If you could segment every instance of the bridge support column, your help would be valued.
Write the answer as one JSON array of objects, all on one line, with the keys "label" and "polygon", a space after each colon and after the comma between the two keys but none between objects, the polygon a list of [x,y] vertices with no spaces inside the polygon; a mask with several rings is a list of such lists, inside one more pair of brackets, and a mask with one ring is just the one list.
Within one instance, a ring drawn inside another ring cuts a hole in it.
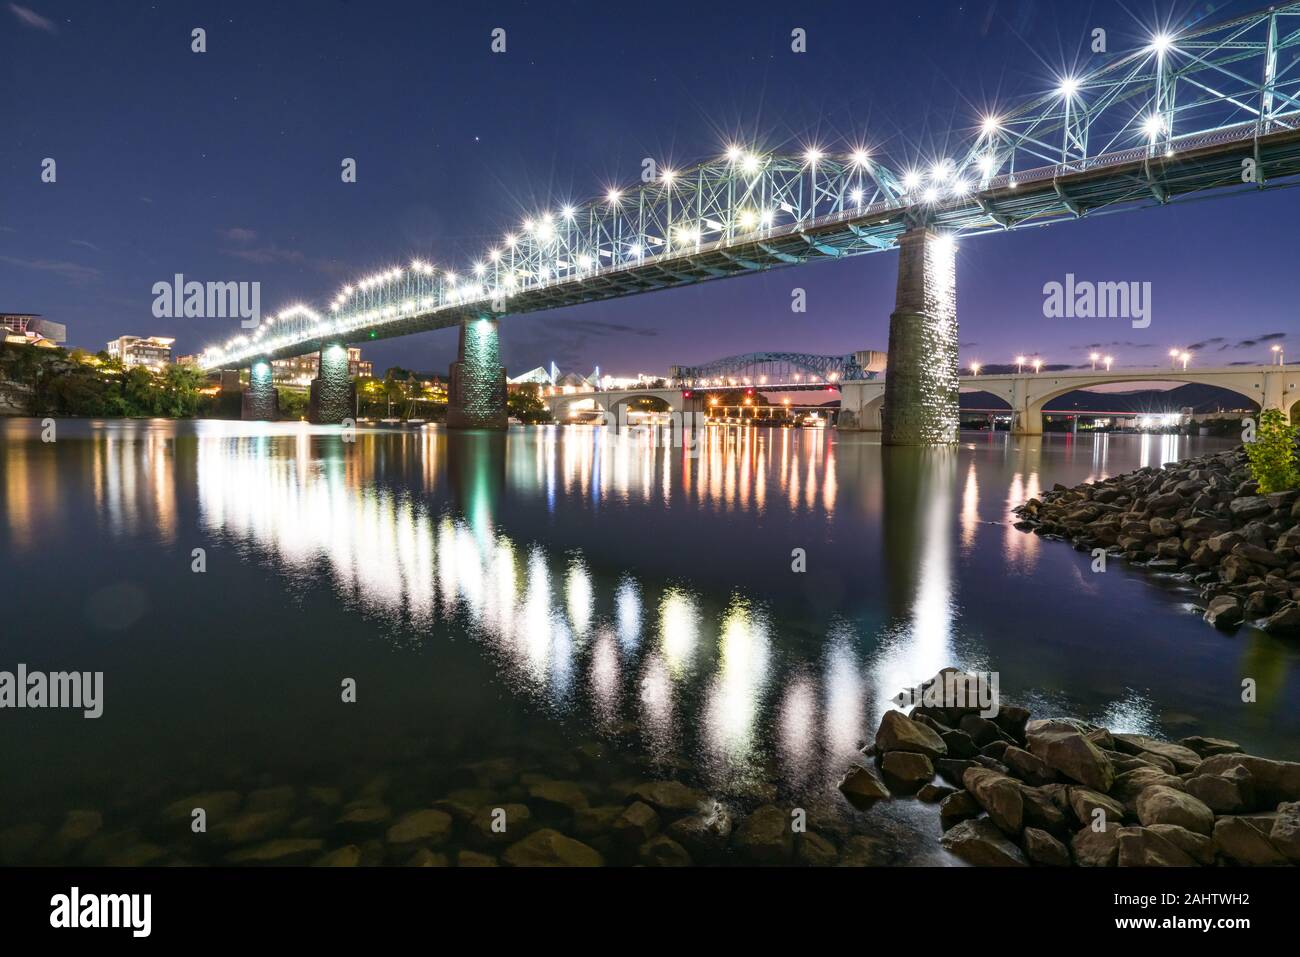
[{"label": "bridge support column", "polygon": [[338,424],[355,415],[356,409],[355,387],[350,375],[347,347],[341,343],[330,343],[321,348],[317,378],[311,382],[309,400],[309,420],[318,424]]},{"label": "bridge support column", "polygon": [[246,420],[276,420],[279,416],[278,394],[274,385],[272,366],[269,360],[261,358],[254,361],[250,367],[249,384],[247,389],[243,390],[241,400],[241,419]]},{"label": "bridge support column", "polygon": [[840,411],[836,421],[836,428],[841,431],[855,431],[880,432],[882,427],[882,400],[883,390],[879,383],[871,381],[847,381],[840,384],[841,400]]},{"label": "bridge support column", "polygon": [[1288,372],[1285,367],[1278,367],[1277,371],[1266,372],[1264,376],[1262,410],[1276,409],[1280,411],[1289,419],[1291,401],[1287,387],[1287,378],[1296,376],[1296,372]]},{"label": "bridge support column", "polygon": [[1011,434],[1023,436],[1041,435],[1043,432],[1042,405],[1032,406],[1029,394],[1030,380],[1026,378],[1017,378],[1013,385]]},{"label": "bridge support column", "polygon": [[899,238],[900,259],[895,311],[891,314],[889,345],[882,417],[882,444],[923,446],[956,443],[958,436],[958,327],[956,305],[954,245],[952,239],[923,226],[908,231]]},{"label": "bridge support column", "polygon": [[494,319],[482,317],[461,322],[458,360],[451,365],[448,395],[447,426],[451,428],[506,429],[508,424],[506,378],[500,359],[498,322]]}]

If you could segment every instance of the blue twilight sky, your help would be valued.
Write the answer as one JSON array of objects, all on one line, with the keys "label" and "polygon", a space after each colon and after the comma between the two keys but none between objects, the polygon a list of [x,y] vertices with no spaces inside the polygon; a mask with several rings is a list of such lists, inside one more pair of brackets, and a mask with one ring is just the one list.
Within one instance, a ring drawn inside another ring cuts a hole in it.
[{"label": "blue twilight sky", "polygon": [[[1113,51],[1144,45],[1153,26],[1179,27],[1251,11],[1254,2],[1006,0],[794,3],[490,2],[457,3],[362,0],[131,2],[127,0],[0,0],[0,311],[35,311],[68,325],[70,344],[98,348],[119,333],[173,335],[182,354],[231,336],[234,321],[153,319],[151,286],[180,272],[192,280],[260,280],[265,312],[301,299],[323,304],[350,279],[418,256],[462,268],[528,215],[636,182],[644,156],[679,167],[717,154],[731,141],[787,150],[842,150],[861,139],[901,164],[939,154],[1000,103],[1051,88],[1057,75],[1089,66],[1089,32],[1104,27]],[[1300,271],[1296,265],[1300,191],[1284,190],[970,239],[959,248],[958,283],[963,362],[1005,363],[1019,351],[1056,363],[1082,364],[1093,347],[1112,353],[1119,365],[1160,366],[1169,348],[1198,344],[1202,365],[1266,360],[1275,341],[1300,359]],[[512,374],[552,361],[579,371],[653,372],[739,352],[784,349],[831,353],[886,346],[897,258],[887,253],[505,320],[502,346]],[[1153,320],[1146,330],[1116,319],[1044,319],[1042,285],[1069,272],[1082,279],[1151,281]],[[442,371],[455,354],[455,333],[447,330],[365,347],[379,370],[391,364]],[[341,158],[357,158],[358,183],[341,183]],[[807,289],[807,313],[790,313],[794,286]],[[494,27],[508,31],[505,55],[488,49]],[[808,52],[791,53],[790,31],[807,30]],[[207,53],[191,53],[190,31],[207,30]],[[44,157],[57,159],[57,183],[39,179]]]}]

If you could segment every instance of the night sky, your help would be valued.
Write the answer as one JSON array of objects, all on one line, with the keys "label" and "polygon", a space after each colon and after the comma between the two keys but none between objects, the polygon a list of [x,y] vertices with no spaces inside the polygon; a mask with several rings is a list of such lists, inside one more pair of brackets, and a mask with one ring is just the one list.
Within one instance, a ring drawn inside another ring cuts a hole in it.
[{"label": "night sky", "polygon": [[[841,153],[862,139],[899,167],[955,146],[988,110],[1055,86],[1055,76],[1090,65],[1089,31],[1105,27],[1112,51],[1143,46],[1155,27],[1175,28],[1250,11],[1259,3],[1050,2],[1043,0],[692,3],[453,3],[365,0],[170,2],[0,0],[0,311],[37,312],[69,326],[69,344],[98,349],[120,333],[174,335],[181,355],[235,334],[237,320],[153,319],[151,286],[182,272],[187,279],[261,281],[264,313],[300,300],[323,306],[346,281],[420,256],[461,271],[526,216],[637,183],[643,156],[677,168],[721,153],[730,141],[799,153],[810,144]],[[1300,271],[1296,265],[1300,191],[1283,190],[964,240],[959,247],[958,285],[963,362],[1006,363],[1019,351],[1061,364],[1084,364],[1091,348],[1112,352],[1119,366],[1162,366],[1169,347],[1197,347],[1199,365],[1267,361],[1274,341],[1300,360]],[[787,349],[831,354],[886,346],[898,259],[886,253],[504,320],[503,348],[511,375],[554,360],[564,369],[628,374],[750,351]],[[1068,273],[1100,281],[1151,281],[1154,319],[1146,330],[1117,319],[1044,319],[1042,287]],[[444,371],[455,351],[455,332],[446,330],[364,347],[376,365]],[[807,289],[807,314],[790,313],[794,286]],[[342,158],[357,158],[357,183],[340,182]],[[790,30],[807,30],[808,53],[791,53]],[[193,27],[207,30],[207,53],[190,52]],[[507,30],[507,53],[489,51],[494,27]],[[44,157],[57,159],[57,183],[40,182]]]}]

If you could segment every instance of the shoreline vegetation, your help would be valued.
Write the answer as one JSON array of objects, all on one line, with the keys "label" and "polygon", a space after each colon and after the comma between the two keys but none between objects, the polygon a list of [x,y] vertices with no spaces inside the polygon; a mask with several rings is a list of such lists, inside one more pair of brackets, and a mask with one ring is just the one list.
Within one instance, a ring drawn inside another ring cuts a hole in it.
[{"label": "shoreline vegetation", "polygon": [[1293,637],[1300,635],[1300,490],[1296,489],[1294,428],[1265,415],[1255,444],[1144,469],[1069,488],[1060,485],[1014,509],[1021,518],[1014,527],[1053,540],[1070,542],[1077,550],[1092,552],[1095,569],[1108,558],[1122,558],[1134,566],[1198,585],[1204,621],[1227,631],[1247,622],[1268,632]]}]

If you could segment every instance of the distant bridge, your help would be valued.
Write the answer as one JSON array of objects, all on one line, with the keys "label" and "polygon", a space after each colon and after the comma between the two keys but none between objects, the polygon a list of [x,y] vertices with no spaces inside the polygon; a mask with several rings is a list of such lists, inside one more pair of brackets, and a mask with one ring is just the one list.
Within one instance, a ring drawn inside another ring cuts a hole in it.
[{"label": "distant bridge", "polygon": [[829,356],[787,352],[758,352],[718,359],[698,366],[672,366],[669,378],[678,387],[741,386],[760,385],[775,389],[778,384],[793,385],[874,379],[875,373],[864,370],[854,355]]}]

